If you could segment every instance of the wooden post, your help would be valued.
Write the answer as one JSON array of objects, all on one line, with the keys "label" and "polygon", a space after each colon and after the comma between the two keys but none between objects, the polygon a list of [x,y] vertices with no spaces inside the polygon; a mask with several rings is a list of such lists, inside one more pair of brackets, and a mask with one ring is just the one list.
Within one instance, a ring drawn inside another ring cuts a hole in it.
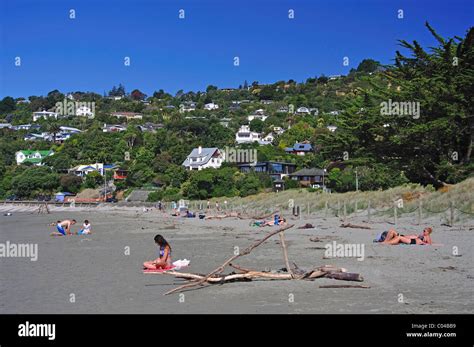
[{"label": "wooden post", "polygon": [[337,215],[338,218],[340,215],[340,200],[338,200]]},{"label": "wooden post", "polygon": [[288,273],[291,274],[292,277],[294,277],[294,275],[292,270],[290,267],[288,256],[287,249],[284,236],[284,232],[280,232],[282,233],[279,233],[280,241],[283,251],[284,259],[286,268]]},{"label": "wooden post", "polygon": [[368,202],[368,208],[367,206],[368,214],[368,221],[370,224],[371,220],[371,203],[369,199]]},{"label": "wooden post", "polygon": [[343,217],[345,223],[347,219],[346,201],[347,200],[344,200],[343,203]]},{"label": "wooden post", "polygon": [[397,203],[395,200],[394,205],[394,225],[397,225]]},{"label": "wooden post", "polygon": [[355,200],[355,211],[354,211],[357,215],[358,207],[358,200]]},{"label": "wooden post", "polygon": [[326,199],[325,206],[325,218],[327,218],[328,214],[328,202]]},{"label": "wooden post", "polygon": [[418,213],[418,225],[421,225],[422,219],[423,218],[422,215],[422,201],[420,198],[419,202]]},{"label": "wooden post", "polygon": [[310,215],[310,204],[308,201],[307,208],[307,214],[309,218]]},{"label": "wooden post", "polygon": [[450,226],[452,227],[454,224],[454,201],[451,201],[450,204]]}]

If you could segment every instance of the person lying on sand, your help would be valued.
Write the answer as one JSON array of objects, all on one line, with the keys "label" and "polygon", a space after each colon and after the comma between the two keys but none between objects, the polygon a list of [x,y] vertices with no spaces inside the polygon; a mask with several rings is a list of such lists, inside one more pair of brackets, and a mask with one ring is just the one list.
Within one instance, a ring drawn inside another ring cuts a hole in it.
[{"label": "person lying on sand", "polygon": [[171,248],[169,244],[162,235],[157,235],[153,238],[155,242],[159,248],[159,257],[152,261],[147,261],[143,263],[144,269],[152,270],[161,269],[166,269],[171,268],[172,264],[171,257]]},{"label": "person lying on sand", "polygon": [[274,220],[267,221],[265,220],[260,221],[256,221],[251,225],[256,226],[262,227],[269,226],[273,226],[278,225],[285,226],[287,223],[286,219],[276,215]]},{"label": "person lying on sand", "polygon": [[194,213],[188,210],[186,210],[186,212],[184,216],[182,217],[189,218],[194,218],[197,216]]},{"label": "person lying on sand", "polygon": [[180,216],[180,214],[176,208],[174,208],[172,213],[171,216],[176,216],[174,217]]},{"label": "person lying on sand", "polygon": [[419,245],[424,245],[428,244],[431,245],[432,241],[431,237],[432,229],[431,227],[426,227],[420,235],[405,235],[399,234],[393,229],[389,230],[384,241],[381,243],[392,245],[402,244]]},{"label": "person lying on sand", "polygon": [[72,233],[70,229],[72,225],[76,224],[76,219],[71,219],[73,220],[69,220],[57,221],[56,226],[57,232],[54,232],[49,235],[53,236],[61,236],[72,235]]}]

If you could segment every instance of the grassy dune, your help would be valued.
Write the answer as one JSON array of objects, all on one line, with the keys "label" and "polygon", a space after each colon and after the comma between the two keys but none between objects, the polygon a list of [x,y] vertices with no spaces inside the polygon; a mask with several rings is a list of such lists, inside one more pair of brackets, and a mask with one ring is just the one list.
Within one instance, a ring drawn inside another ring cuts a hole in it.
[{"label": "grassy dune", "polygon": [[461,219],[474,218],[474,178],[470,178],[462,182],[437,191],[430,187],[424,187],[418,184],[409,184],[385,190],[364,192],[330,193],[310,192],[306,189],[293,189],[278,193],[272,192],[262,193],[243,198],[218,198],[210,200],[214,208],[214,201],[219,201],[220,205],[224,207],[223,201],[227,201],[229,208],[234,208],[238,210],[241,206],[248,212],[257,211],[271,211],[276,209],[289,211],[293,205],[300,206],[301,213],[307,213],[308,209],[312,213],[321,212],[326,213],[326,205],[329,214],[335,215],[339,212],[339,216],[344,214],[344,204],[347,215],[357,212],[362,213],[369,205],[374,212],[390,215],[394,215],[394,205],[401,199],[403,203],[402,207],[398,206],[397,211],[398,215],[416,213],[421,203],[424,216],[443,213],[449,214],[452,203],[456,214]]}]

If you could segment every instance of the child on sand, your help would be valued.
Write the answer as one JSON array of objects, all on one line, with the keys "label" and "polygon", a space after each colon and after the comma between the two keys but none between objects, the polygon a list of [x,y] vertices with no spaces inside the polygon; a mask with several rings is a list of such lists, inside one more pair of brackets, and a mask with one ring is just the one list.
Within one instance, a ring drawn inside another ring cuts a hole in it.
[{"label": "child on sand", "polygon": [[169,244],[162,235],[157,235],[153,238],[155,242],[159,248],[159,257],[152,261],[147,261],[143,263],[144,269],[151,270],[162,269],[164,270],[172,268],[171,253],[171,248]]},{"label": "child on sand", "polygon": [[91,234],[91,225],[89,221],[87,220],[85,220],[83,224],[83,228],[76,233],[79,235],[86,235]]}]

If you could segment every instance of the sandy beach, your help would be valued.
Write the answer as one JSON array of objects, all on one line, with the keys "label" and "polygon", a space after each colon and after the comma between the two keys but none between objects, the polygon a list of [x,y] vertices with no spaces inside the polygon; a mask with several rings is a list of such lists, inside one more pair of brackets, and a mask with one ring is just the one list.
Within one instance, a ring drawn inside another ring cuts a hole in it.
[{"label": "sandy beach", "polygon": [[[0,314],[57,313],[291,313],[390,313],[403,314],[426,313],[474,313],[473,229],[474,219],[452,227],[444,226],[435,218],[426,220],[424,224],[434,226],[433,240],[443,246],[387,246],[372,242],[378,233],[393,227],[402,233],[420,233],[422,228],[417,225],[414,217],[400,218],[396,226],[390,225],[385,217],[373,217],[370,230],[342,228],[340,218],[317,216],[289,219],[295,227],[285,232],[290,260],[303,269],[326,264],[340,266],[364,276],[364,282],[347,282],[324,278],[312,281],[258,281],[223,284],[166,296],[162,294],[184,282],[168,275],[144,275],[141,270],[142,261],[154,259],[157,251],[152,237],[161,233],[173,246],[173,260],[187,258],[192,262],[185,272],[207,273],[217,267],[233,254],[235,247],[243,249],[277,227],[258,228],[250,226],[250,221],[233,218],[218,220],[204,220],[173,217],[156,211],[144,212],[139,208],[82,211],[67,208],[48,214],[39,214],[31,212],[14,212],[11,216],[0,215],[0,242],[38,244],[38,258],[35,262],[27,258],[0,258]],[[285,267],[278,237],[274,237],[237,262],[241,266],[259,270],[270,269],[277,270]],[[77,231],[85,218],[92,222],[93,235],[86,236],[50,237],[53,228],[47,224],[64,218],[75,218],[79,223],[72,228]],[[323,259],[326,244],[334,241],[341,243],[355,243],[365,245],[364,261],[353,258]],[[318,286],[330,284],[366,284],[370,289],[350,288],[327,289]],[[366,217],[352,217],[350,223],[363,224]],[[310,222],[316,228],[303,230],[295,228]],[[458,256],[453,254],[453,247],[458,247]],[[310,241],[317,236],[322,242]]]}]

